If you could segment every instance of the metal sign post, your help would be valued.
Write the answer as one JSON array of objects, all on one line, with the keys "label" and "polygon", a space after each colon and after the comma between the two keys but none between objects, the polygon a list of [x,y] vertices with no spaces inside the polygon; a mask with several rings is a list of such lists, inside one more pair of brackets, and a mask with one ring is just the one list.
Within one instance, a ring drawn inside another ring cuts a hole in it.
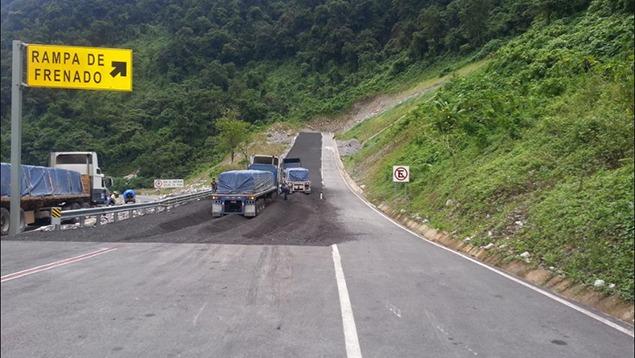
[{"label": "metal sign post", "polygon": [[11,95],[11,184],[10,211],[10,219],[9,236],[17,235],[20,224],[21,216],[20,204],[21,194],[21,182],[20,178],[21,160],[21,141],[22,93],[23,53],[23,48],[24,44],[18,40],[13,40],[12,45],[12,72]]}]

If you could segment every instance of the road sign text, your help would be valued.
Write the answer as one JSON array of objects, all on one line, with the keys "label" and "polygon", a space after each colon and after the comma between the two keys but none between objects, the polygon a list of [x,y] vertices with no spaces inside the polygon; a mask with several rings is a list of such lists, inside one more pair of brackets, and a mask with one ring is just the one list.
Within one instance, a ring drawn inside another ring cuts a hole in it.
[{"label": "road sign text", "polygon": [[132,51],[128,49],[95,48],[51,45],[41,45],[29,44],[27,48],[27,85],[34,87],[43,87],[81,89],[132,91]]},{"label": "road sign text", "polygon": [[184,180],[182,179],[155,179],[154,182],[154,188],[158,189],[165,188],[179,188],[184,186]]}]

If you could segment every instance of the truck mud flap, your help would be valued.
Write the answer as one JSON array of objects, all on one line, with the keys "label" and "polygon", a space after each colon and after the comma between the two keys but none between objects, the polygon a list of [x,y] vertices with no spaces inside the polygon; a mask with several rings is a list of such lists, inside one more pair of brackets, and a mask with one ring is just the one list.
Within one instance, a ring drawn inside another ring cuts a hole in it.
[{"label": "truck mud flap", "polygon": [[246,217],[255,217],[257,214],[257,201],[252,201],[250,200],[245,202],[244,210],[243,215]]}]

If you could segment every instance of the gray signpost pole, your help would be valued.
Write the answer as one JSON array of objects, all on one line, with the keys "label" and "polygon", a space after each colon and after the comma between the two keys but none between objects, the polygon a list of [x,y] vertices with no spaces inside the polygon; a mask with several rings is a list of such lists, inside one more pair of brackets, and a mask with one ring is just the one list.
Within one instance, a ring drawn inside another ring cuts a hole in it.
[{"label": "gray signpost pole", "polygon": [[22,83],[23,61],[23,45],[21,41],[13,40],[12,45],[12,76],[11,99],[11,186],[10,209],[10,228],[9,235],[16,235],[20,226],[20,203],[21,195],[20,191],[21,187],[20,173],[21,155],[21,131],[22,109]]}]

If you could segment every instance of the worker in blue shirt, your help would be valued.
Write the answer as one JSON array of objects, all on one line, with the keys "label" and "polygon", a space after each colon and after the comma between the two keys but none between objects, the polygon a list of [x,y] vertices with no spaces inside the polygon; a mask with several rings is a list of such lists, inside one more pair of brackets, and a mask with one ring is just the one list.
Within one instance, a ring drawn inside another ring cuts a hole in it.
[{"label": "worker in blue shirt", "polygon": [[135,203],[136,201],[135,197],[136,195],[133,189],[128,189],[123,192],[123,198],[125,203]]},{"label": "worker in blue shirt", "polygon": [[287,200],[287,195],[288,197],[289,191],[290,191],[287,183],[285,182],[283,182],[280,189],[282,196],[283,194],[284,200]]}]

